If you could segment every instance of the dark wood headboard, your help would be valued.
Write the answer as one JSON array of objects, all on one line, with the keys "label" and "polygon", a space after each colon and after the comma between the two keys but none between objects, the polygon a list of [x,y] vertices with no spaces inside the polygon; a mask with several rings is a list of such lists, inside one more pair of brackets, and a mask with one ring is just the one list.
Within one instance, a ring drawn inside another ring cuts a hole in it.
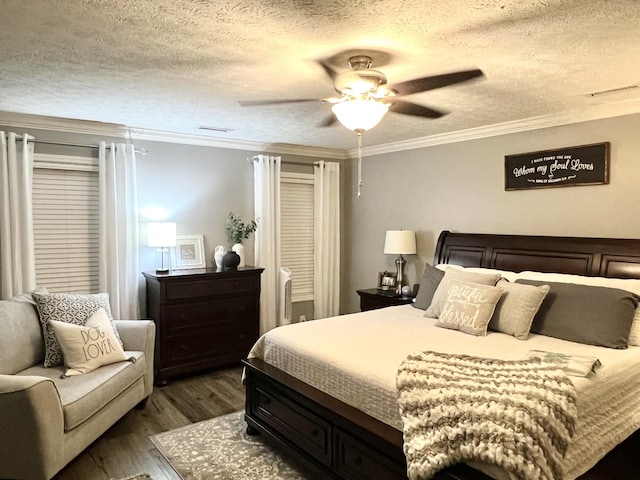
[{"label": "dark wood headboard", "polygon": [[517,272],[525,270],[618,278],[640,278],[640,239],[628,239],[510,235],[455,233],[442,230],[438,240],[434,257],[434,264],[447,263],[470,267],[492,268]]}]

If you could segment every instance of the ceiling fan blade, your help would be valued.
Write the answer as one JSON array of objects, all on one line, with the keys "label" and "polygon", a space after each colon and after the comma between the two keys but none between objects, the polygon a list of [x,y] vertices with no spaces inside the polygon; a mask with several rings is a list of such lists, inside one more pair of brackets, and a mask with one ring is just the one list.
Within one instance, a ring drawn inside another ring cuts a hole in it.
[{"label": "ceiling fan blade", "polygon": [[239,101],[239,104],[244,107],[249,106],[274,105],[275,104],[301,103],[306,102],[322,102],[326,99],[310,98],[306,99],[283,99],[261,100]]},{"label": "ceiling fan blade", "polygon": [[318,61],[318,62],[323,68],[326,73],[330,78],[333,81],[335,78],[337,74],[338,73],[322,61]]},{"label": "ceiling fan blade", "polygon": [[337,119],[334,114],[332,114],[324,118],[322,122],[318,124],[318,127],[329,127],[334,125],[337,121]]},{"label": "ceiling fan blade", "polygon": [[440,111],[412,103],[401,101],[395,101],[390,105],[389,110],[393,112],[406,115],[423,117],[435,119],[435,118],[439,118],[447,114],[449,112]]},{"label": "ceiling fan blade", "polygon": [[400,95],[409,95],[439,88],[454,84],[471,80],[475,78],[479,78],[484,76],[483,72],[477,68],[472,70],[460,71],[446,74],[424,77],[406,81],[390,85],[387,87],[394,90]]}]

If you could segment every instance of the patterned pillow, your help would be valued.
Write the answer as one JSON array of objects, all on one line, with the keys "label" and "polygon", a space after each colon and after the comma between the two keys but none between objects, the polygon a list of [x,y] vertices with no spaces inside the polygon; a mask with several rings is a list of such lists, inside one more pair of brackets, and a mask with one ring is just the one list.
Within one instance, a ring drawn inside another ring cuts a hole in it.
[{"label": "patterned pillow", "polygon": [[504,291],[499,287],[467,282],[450,279],[445,301],[444,299],[441,312],[435,325],[440,327],[457,330],[469,334],[478,336],[486,334],[488,324],[494,312],[496,305]]},{"label": "patterned pillow", "polygon": [[102,307],[106,312],[118,341],[122,344],[113,322],[110,307],[108,293],[84,295],[63,294],[55,293],[42,294],[33,292],[32,296],[36,303],[42,328],[45,346],[45,352],[44,367],[63,365],[63,356],[61,348],[50,322],[52,320],[84,326],[89,317]]}]

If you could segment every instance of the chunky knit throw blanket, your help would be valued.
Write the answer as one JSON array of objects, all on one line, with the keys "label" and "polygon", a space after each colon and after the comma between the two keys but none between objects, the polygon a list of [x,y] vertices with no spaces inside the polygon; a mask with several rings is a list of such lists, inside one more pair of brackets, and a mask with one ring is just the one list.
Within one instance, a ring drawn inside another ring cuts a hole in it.
[{"label": "chunky knit throw blanket", "polygon": [[563,371],[554,366],[542,364],[536,360],[508,361],[432,352],[423,352],[408,356],[400,366],[397,377],[398,396],[404,434],[404,448],[410,480],[428,479],[444,468],[464,461],[478,461],[498,465],[523,480],[558,480],[563,477],[562,462],[574,432],[577,413],[575,388]]}]

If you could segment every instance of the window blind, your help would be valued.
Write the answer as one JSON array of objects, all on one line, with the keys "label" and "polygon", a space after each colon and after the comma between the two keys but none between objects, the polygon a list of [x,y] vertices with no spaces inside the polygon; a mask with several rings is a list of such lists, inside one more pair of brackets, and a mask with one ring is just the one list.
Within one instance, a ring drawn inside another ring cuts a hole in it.
[{"label": "window blind", "polygon": [[314,262],[314,182],[312,174],[301,174],[281,172],[281,264],[292,271],[292,302],[313,301]]},{"label": "window blind", "polygon": [[99,196],[98,159],[92,158],[71,156],[34,154],[33,203],[34,236],[37,285],[46,287],[50,292],[79,293],[97,293],[99,289]]}]

